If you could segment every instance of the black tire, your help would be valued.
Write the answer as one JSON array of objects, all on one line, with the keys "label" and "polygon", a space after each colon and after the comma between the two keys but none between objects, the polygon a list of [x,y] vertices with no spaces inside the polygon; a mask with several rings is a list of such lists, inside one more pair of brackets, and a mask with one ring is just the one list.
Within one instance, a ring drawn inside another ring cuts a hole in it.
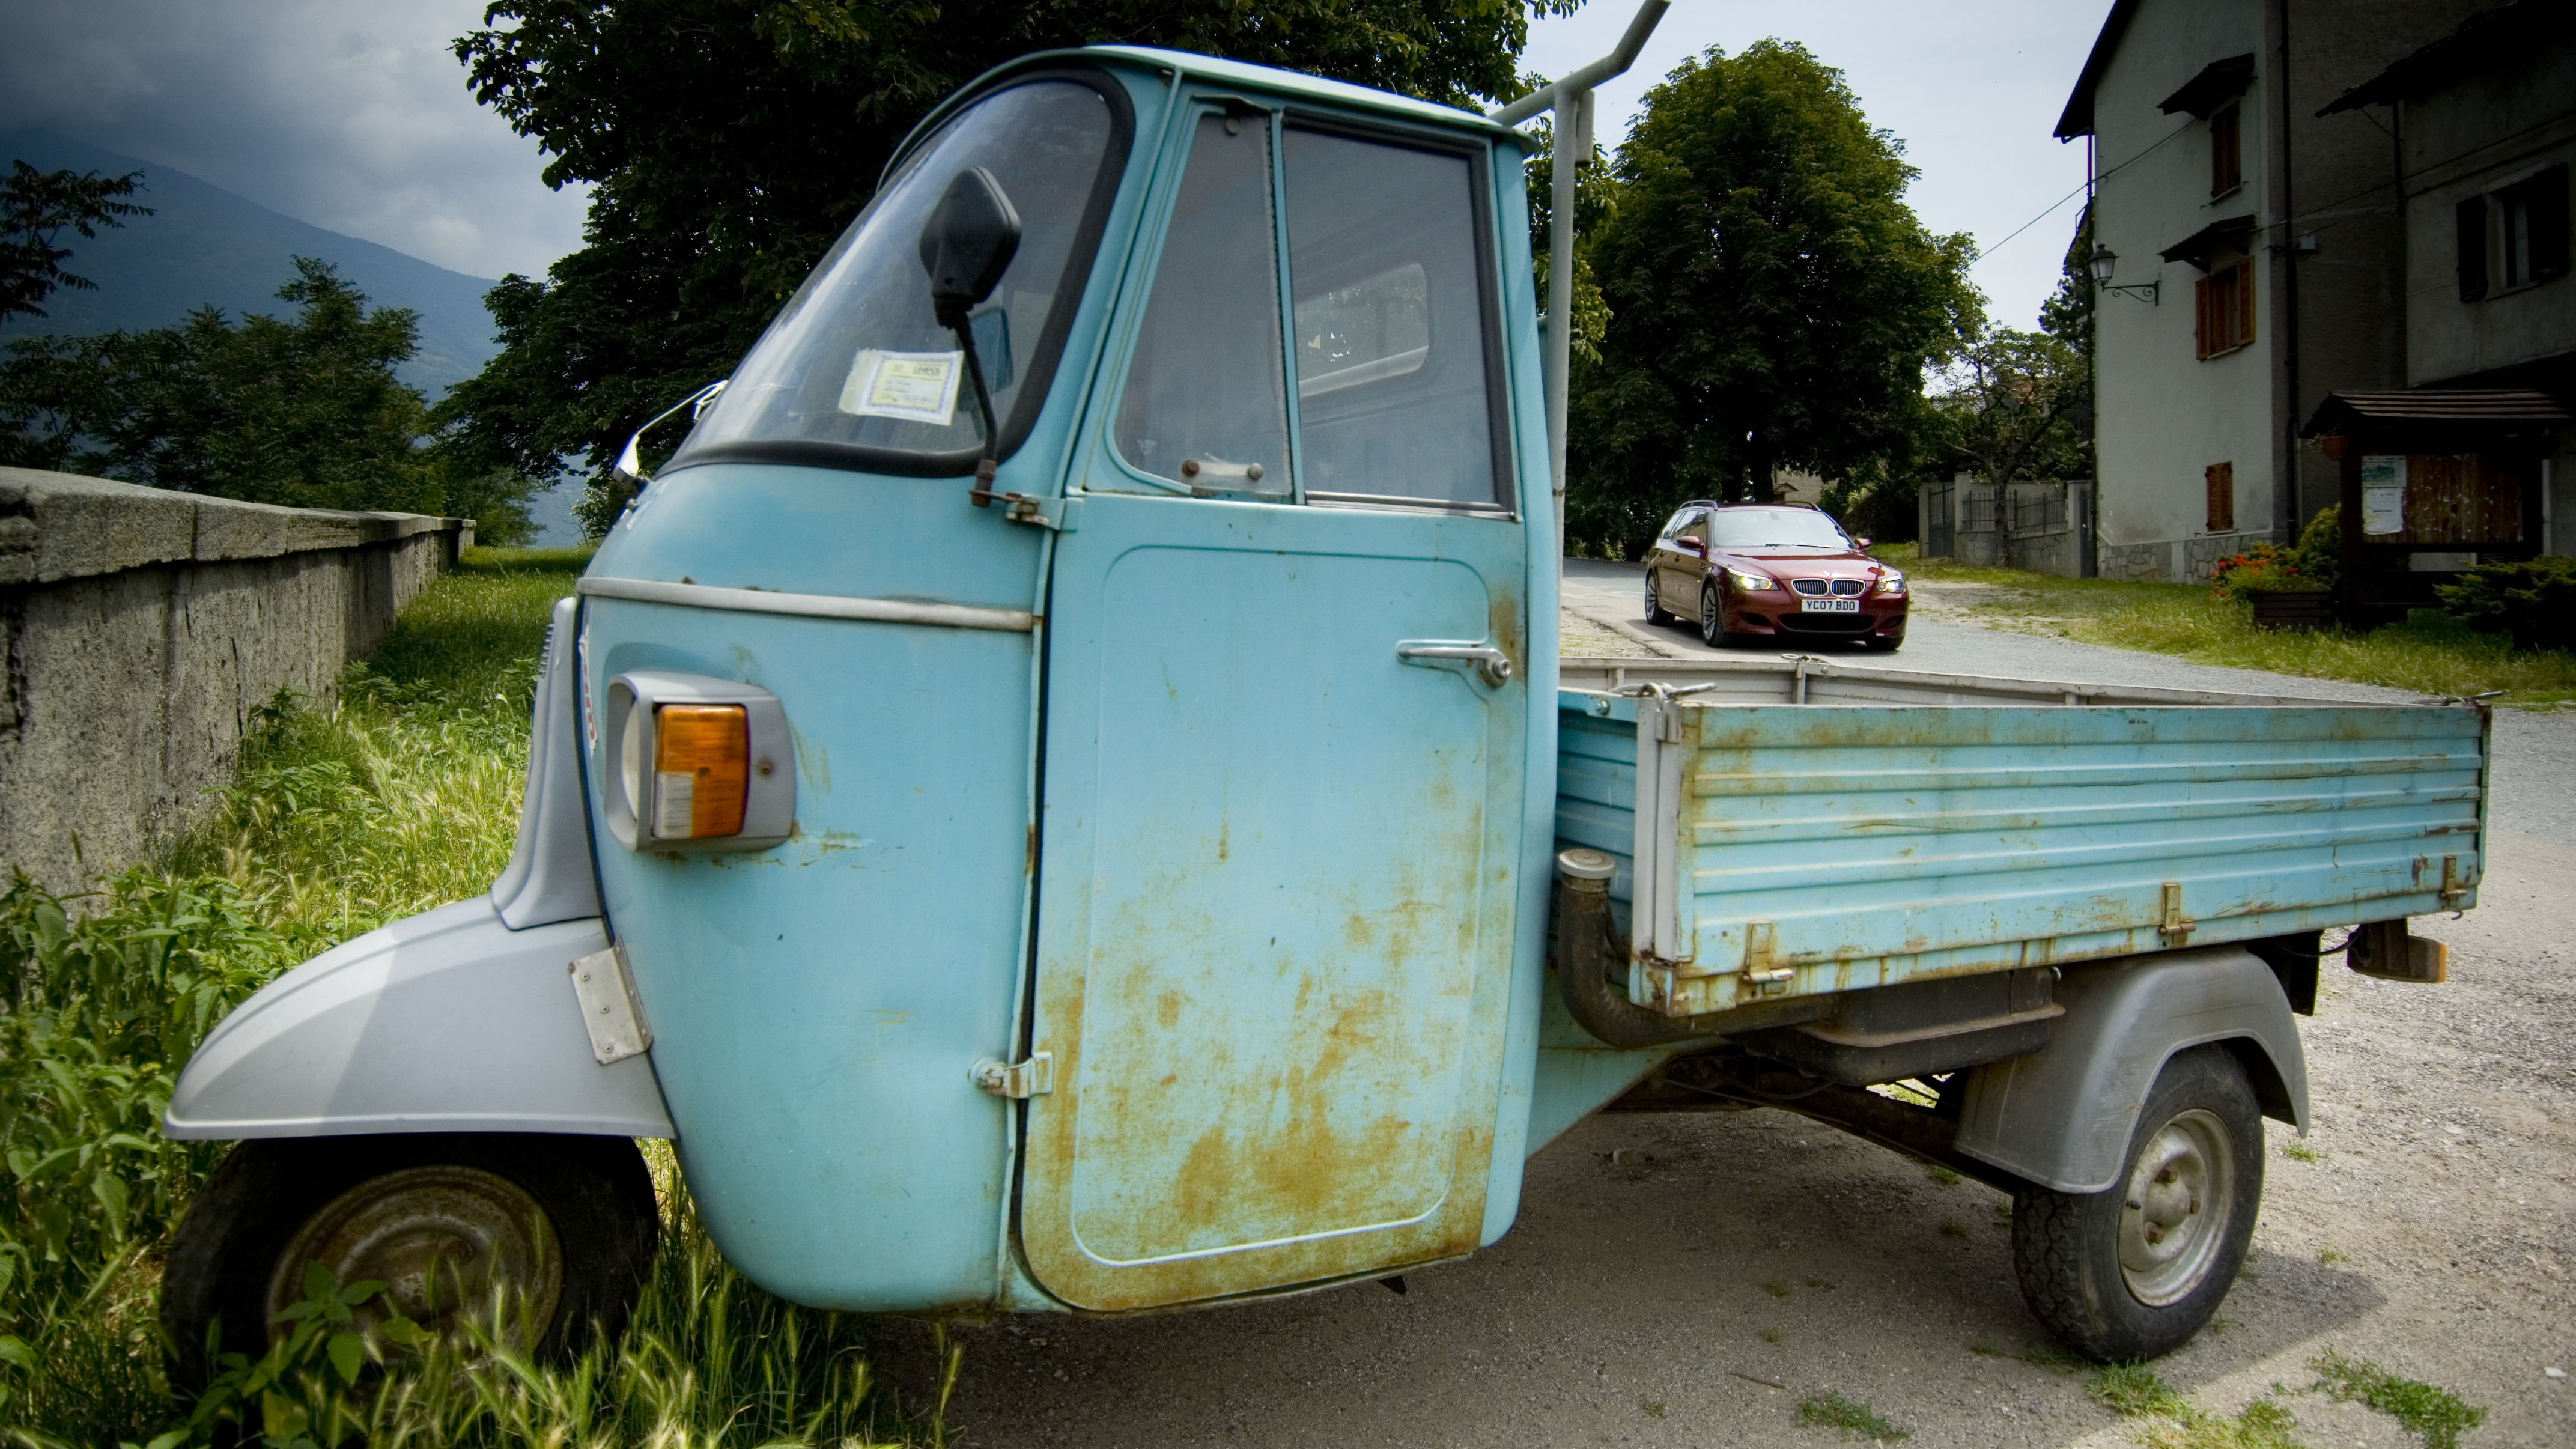
[{"label": "black tire", "polygon": [[183,1385],[205,1381],[208,1332],[220,1324],[221,1352],[264,1353],[271,1314],[300,1298],[304,1264],[287,1258],[324,1259],[344,1282],[385,1278],[388,1298],[427,1328],[451,1322],[461,1271],[468,1293],[496,1280],[531,1296],[543,1321],[504,1327],[504,1335],[548,1359],[570,1356],[596,1332],[615,1339],[636,1300],[658,1243],[660,1220],[650,1176],[635,1143],[624,1138],[530,1134],[403,1134],[248,1141],[234,1148],[198,1193],[173,1236],[163,1279],[162,1316]]},{"label": "black tire", "polygon": [[1644,607],[1646,623],[1651,626],[1667,625],[1678,621],[1676,617],[1661,607],[1657,570],[1650,564],[1645,573],[1644,588]]},{"label": "black tire", "polygon": [[[2119,1182],[2104,1192],[2076,1196],[2032,1187],[2016,1195],[2012,1229],[2016,1273],[2027,1304],[2036,1316],[2081,1354],[2104,1363],[2157,1357],[2184,1344],[2205,1325],[2234,1283],[2256,1224],[2263,1174],[2261,1114],[2243,1067],[2222,1047],[2211,1045],[2180,1052],[2165,1064],[2139,1115]],[[2225,1215],[2210,1222],[2211,1208]]]},{"label": "black tire", "polygon": [[1736,638],[1724,628],[1721,602],[1717,587],[1712,581],[1703,585],[1700,604],[1699,633],[1704,643],[1713,648],[1731,647]]}]

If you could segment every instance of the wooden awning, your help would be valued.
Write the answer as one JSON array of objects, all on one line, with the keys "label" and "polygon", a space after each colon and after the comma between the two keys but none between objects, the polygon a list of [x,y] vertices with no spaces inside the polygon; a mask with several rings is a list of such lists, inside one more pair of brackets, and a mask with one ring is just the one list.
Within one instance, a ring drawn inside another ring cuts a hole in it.
[{"label": "wooden awning", "polygon": [[2330,393],[2301,431],[2303,437],[2336,436],[2363,429],[2424,424],[2452,428],[2486,425],[2513,430],[2571,422],[2568,409],[2549,394],[2531,389],[2416,389],[2403,391]]}]

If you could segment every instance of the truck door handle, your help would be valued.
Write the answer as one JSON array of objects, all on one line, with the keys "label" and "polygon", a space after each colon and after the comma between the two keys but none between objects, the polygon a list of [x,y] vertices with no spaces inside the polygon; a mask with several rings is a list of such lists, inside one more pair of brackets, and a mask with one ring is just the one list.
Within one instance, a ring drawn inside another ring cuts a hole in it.
[{"label": "truck door handle", "polygon": [[1428,667],[1453,667],[1471,662],[1476,666],[1476,674],[1487,686],[1499,688],[1512,678],[1514,667],[1509,657],[1499,649],[1488,646],[1422,642],[1406,642],[1398,646],[1397,653],[1402,662]]}]

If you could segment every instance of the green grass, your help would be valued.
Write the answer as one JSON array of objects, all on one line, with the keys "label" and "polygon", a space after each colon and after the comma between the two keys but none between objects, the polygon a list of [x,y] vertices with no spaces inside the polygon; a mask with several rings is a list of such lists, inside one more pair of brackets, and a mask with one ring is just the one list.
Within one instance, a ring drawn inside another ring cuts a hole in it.
[{"label": "green grass", "polygon": [[[221,1014],[280,971],[384,922],[482,892],[505,863],[515,829],[535,668],[551,603],[568,592],[587,552],[477,550],[408,606],[376,658],[347,672],[335,702],[279,700],[263,711],[216,817],[165,861],[103,881],[87,898],[62,902],[21,881],[0,895],[0,1197],[0,1442],[31,1449],[121,1442],[164,1449],[212,1442],[243,1407],[211,1393],[195,1418],[167,1393],[156,1320],[159,1255],[189,1196],[227,1145],[169,1142],[155,1130],[177,1068]],[[667,1224],[657,1268],[624,1337],[565,1367],[532,1366],[505,1354],[391,1348],[387,1367],[348,1383],[321,1356],[284,1364],[250,1418],[276,1435],[291,1420],[381,1446],[744,1446],[938,1440],[940,1399],[923,1422],[908,1418],[870,1376],[862,1322],[786,1305],[734,1275],[698,1225],[666,1151],[652,1148]]]},{"label": "green grass", "polygon": [[2282,1406],[2267,1399],[2256,1401],[2235,1417],[2216,1415],[2197,1409],[2142,1363],[2107,1367],[2095,1373],[2089,1389],[2096,1400],[2123,1417],[2144,1421],[2139,1441],[2148,1449],[2300,1449],[2294,1417]]},{"label": "green grass", "polygon": [[1966,605],[1982,622],[2094,643],[2174,655],[2198,663],[2378,685],[2436,695],[2466,696],[2501,690],[2504,704],[2542,704],[2576,698],[2576,655],[2563,651],[2515,651],[2505,635],[2476,632],[2436,610],[2418,610],[2405,621],[2364,632],[2304,633],[2255,629],[2248,604],[2213,597],[2204,585],[2066,579],[2018,570],[1978,567],[1918,558],[1916,544],[1894,544],[1872,552],[1929,583],[1957,582],[1992,586]]},{"label": "green grass", "polygon": [[2454,1393],[2420,1381],[2400,1379],[2375,1364],[2329,1352],[2311,1364],[2322,1376],[2319,1386],[2338,1401],[2358,1401],[2395,1419],[2399,1425],[2430,1449],[2457,1449],[2461,1435],[2484,1421],[2486,1410],[2466,1403]]},{"label": "green grass", "polygon": [[1803,1426],[1836,1429],[1844,1435],[1884,1442],[1905,1439],[1911,1432],[1897,1427],[1874,1411],[1865,1403],[1849,1399],[1833,1390],[1802,1400],[1798,1410],[1798,1422]]},{"label": "green grass", "polygon": [[2315,1163],[2323,1160],[2326,1155],[2323,1151],[2292,1140],[2283,1144],[2280,1150],[2283,1156],[2297,1162],[2306,1163]]}]

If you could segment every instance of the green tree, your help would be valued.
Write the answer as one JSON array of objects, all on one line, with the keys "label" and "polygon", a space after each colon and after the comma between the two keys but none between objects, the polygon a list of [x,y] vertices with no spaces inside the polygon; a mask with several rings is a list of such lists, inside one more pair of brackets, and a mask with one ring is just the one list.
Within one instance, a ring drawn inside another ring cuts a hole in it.
[{"label": "green tree", "polygon": [[1929,235],[1902,198],[1914,174],[1894,137],[1869,125],[1841,75],[1797,44],[1766,39],[1732,58],[1713,46],[1648,92],[1645,109],[1618,155],[1616,203],[1590,254],[1611,314],[1599,364],[1576,367],[1568,532],[1577,540],[1638,553],[1671,505],[1684,497],[1768,497],[1775,470],[1791,466],[1842,479],[1884,468],[1914,447],[1925,369],[1976,329],[1980,303],[1965,279],[1969,239]]},{"label": "green tree", "polygon": [[73,250],[54,245],[67,228],[83,239],[95,239],[98,226],[121,227],[124,217],[152,215],[151,209],[123,200],[139,187],[140,172],[112,178],[66,170],[40,172],[23,160],[12,160],[10,176],[0,179],[0,320],[14,315],[47,316],[40,303],[55,289],[95,290],[95,282],[61,268]]},{"label": "green tree", "polygon": [[[1944,372],[1936,407],[1946,416],[1956,457],[1996,488],[2000,508],[2016,481],[2077,476],[2083,466],[2082,439],[2076,427],[2076,411],[2089,393],[2085,359],[2072,345],[2047,333],[1995,328],[1959,350]],[[2003,532],[2009,565],[2010,529]]]},{"label": "green tree", "polygon": [[286,506],[396,510],[475,517],[480,537],[512,542],[529,532],[525,501],[536,480],[509,471],[468,468],[429,438],[431,418],[419,393],[397,381],[392,369],[415,353],[417,315],[404,308],[374,308],[326,262],[298,257],[295,277],[276,293],[302,310],[292,321],[255,313],[236,324],[208,306],[172,328],[84,337],[16,339],[0,372],[0,462],[94,474],[154,486]]},{"label": "green tree", "polygon": [[1162,45],[1299,69],[1458,104],[1513,93],[1529,9],[1561,14],[1568,0],[1296,0],[1088,0],[999,0],[976,6],[864,0],[493,0],[483,28],[456,42],[478,96],[548,152],[547,183],[594,185],[584,247],[555,263],[544,281],[508,276],[489,297],[504,348],[482,374],[453,390],[440,416],[454,425],[457,456],[473,468],[552,476],[571,458],[602,471],[636,425],[728,371],[804,274],[867,201],[893,148],[930,106],[984,69],[1033,50],[1098,43]]}]

